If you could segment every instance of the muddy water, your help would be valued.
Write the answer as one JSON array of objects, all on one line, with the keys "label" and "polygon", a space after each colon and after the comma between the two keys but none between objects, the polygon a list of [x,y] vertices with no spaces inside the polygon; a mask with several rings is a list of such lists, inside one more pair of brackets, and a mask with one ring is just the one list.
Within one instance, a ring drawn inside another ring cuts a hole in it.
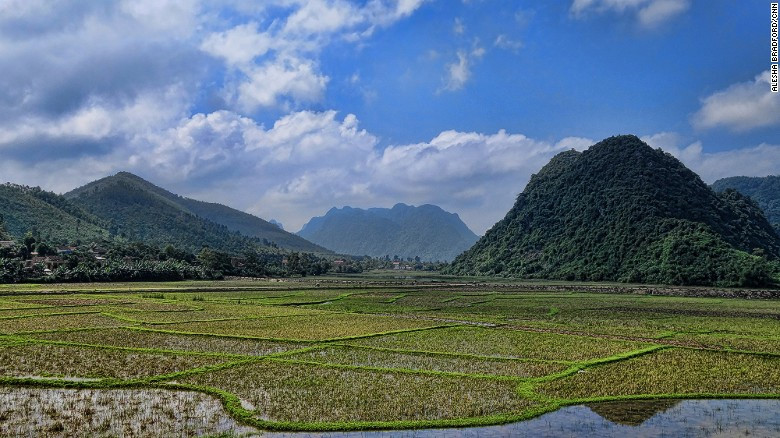
[{"label": "muddy water", "polygon": [[49,389],[10,387],[0,387],[0,437],[79,437],[91,436],[154,437],[174,437],[208,435],[227,433],[238,435],[257,433],[252,429],[238,424],[227,414],[218,400],[198,392],[170,391],[158,389],[122,389],[100,390]]},{"label": "muddy water", "polygon": [[264,433],[263,437],[276,438],[342,438],[439,438],[514,437],[673,437],[724,437],[747,436],[753,438],[780,438],[780,400],[662,400],[658,401],[638,401],[602,403],[567,407],[527,421],[497,426],[457,429],[434,429],[410,431],[354,432],[346,433]]}]

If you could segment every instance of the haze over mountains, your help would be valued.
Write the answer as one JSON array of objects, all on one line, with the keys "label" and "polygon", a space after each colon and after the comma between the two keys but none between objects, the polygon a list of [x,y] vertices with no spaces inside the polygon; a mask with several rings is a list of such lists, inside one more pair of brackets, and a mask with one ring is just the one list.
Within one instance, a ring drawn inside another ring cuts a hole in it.
[{"label": "haze over mountains", "polygon": [[306,239],[340,253],[355,255],[369,255],[373,257],[397,256],[403,259],[418,257],[424,261],[449,261],[472,245],[479,238],[462,221],[457,214],[449,213],[434,205],[423,205],[416,207],[400,203],[391,208],[374,208],[364,209],[347,207],[330,209],[324,216],[312,218],[297,234]]},{"label": "haze over mountains", "polygon": [[505,217],[495,225],[470,249],[455,259],[448,272],[456,274],[495,275],[556,279],[679,284],[758,285],[771,284],[772,268],[769,263],[780,256],[780,239],[755,201],[731,189],[718,194],[678,160],[659,149],[654,150],[634,135],[607,138],[583,152],[569,151],[558,154],[532,178]]}]

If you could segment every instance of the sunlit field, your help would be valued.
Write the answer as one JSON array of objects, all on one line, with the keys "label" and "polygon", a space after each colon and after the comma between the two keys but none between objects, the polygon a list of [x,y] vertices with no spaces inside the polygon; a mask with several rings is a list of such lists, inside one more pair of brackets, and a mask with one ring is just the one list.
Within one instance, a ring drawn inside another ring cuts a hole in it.
[{"label": "sunlit field", "polygon": [[[241,435],[258,429],[319,431],[472,426],[506,423],[531,418],[567,405],[609,400],[697,398],[780,398],[780,303],[774,299],[703,297],[698,290],[677,289],[666,296],[620,292],[619,286],[603,285],[604,290],[559,283],[476,283],[453,279],[416,277],[401,279],[370,276],[308,280],[3,286],[0,290],[0,410],[5,434],[28,429],[42,435],[78,429],[88,434],[150,434],[173,429],[184,435]],[[121,422],[111,423],[109,412],[121,414]]]}]

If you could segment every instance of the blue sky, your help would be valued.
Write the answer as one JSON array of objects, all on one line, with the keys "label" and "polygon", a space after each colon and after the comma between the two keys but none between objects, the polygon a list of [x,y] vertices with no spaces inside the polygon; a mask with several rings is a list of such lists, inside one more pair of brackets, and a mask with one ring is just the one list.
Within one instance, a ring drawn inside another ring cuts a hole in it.
[{"label": "blue sky", "polygon": [[432,203],[457,213],[479,234],[503,216],[530,177],[556,153],[572,148],[581,150],[610,135],[632,133],[674,155],[710,182],[723,176],[780,174],[780,97],[769,92],[769,1],[629,0],[508,1],[496,0],[271,0],[262,2],[210,1],[62,1],[0,0],[0,170],[4,179],[61,192],[121,170],[133,172],[178,193],[225,204],[283,223],[291,231],[334,206],[367,207]]}]

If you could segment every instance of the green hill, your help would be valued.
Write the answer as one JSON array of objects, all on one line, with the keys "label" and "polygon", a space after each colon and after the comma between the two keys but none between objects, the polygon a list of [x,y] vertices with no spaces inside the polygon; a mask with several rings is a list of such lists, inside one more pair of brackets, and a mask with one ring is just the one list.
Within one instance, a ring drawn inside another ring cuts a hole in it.
[{"label": "green hill", "polygon": [[328,211],[325,216],[312,218],[298,233],[302,237],[343,254],[399,257],[404,259],[418,257],[424,261],[448,261],[472,245],[478,238],[460,219],[457,214],[449,213],[436,206],[424,205],[417,207],[397,203],[392,209],[380,208],[361,209],[348,207],[340,209],[334,208]]},{"label": "green hill", "polygon": [[735,191],[716,194],[698,176],[669,154],[653,149],[634,136],[617,136],[601,141],[584,152],[568,151],[556,156],[531,179],[511,210],[470,249],[456,258],[448,271],[455,274],[499,275],[532,278],[707,285],[766,285],[771,283],[775,261],[780,255],[780,240],[755,202]]},{"label": "green hill", "polygon": [[177,203],[194,214],[225,226],[230,230],[239,232],[245,235],[274,243],[283,248],[295,251],[322,253],[329,253],[330,251],[299,236],[285,231],[278,226],[253,215],[216,203],[210,203],[177,196]]},{"label": "green hill", "polygon": [[172,244],[176,247],[196,252],[204,245],[224,251],[237,252],[273,243],[281,247],[302,251],[321,252],[325,250],[260,219],[222,205],[203,202],[181,197],[165,190],[135,175],[124,172],[92,182],[65,194],[66,198],[103,220],[112,234],[158,245]]},{"label": "green hill", "polygon": [[759,206],[763,210],[769,221],[774,226],[776,231],[780,234],[780,176],[776,175],[775,176],[759,177],[749,177],[741,176],[725,178],[719,180],[712,184],[712,188],[717,192],[721,192],[727,189],[734,189],[745,195],[750,196]]},{"label": "green hill", "polygon": [[35,187],[30,187],[7,183],[0,185],[0,214],[3,218],[5,231],[11,238],[20,239],[28,232],[40,233],[45,240],[54,243],[68,244],[80,240],[97,240],[108,237],[108,231],[103,227],[104,223],[99,218],[61,196]]}]

